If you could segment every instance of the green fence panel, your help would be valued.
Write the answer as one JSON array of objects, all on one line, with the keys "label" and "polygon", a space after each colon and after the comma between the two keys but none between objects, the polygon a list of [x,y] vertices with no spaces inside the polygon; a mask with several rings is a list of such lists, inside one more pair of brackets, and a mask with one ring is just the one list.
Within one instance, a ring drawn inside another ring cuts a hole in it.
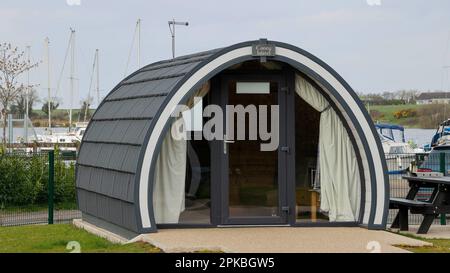
[{"label": "green fence panel", "polygon": [[[445,176],[447,174],[446,161],[446,154],[442,152],[441,154],[440,152],[440,172]],[[440,224],[442,225],[446,225],[446,214],[441,214],[440,217]]]},{"label": "green fence panel", "polygon": [[48,152],[48,162],[49,166],[48,171],[48,224],[53,224],[54,220],[54,168],[54,164],[55,160],[54,156],[54,152],[53,150]]}]

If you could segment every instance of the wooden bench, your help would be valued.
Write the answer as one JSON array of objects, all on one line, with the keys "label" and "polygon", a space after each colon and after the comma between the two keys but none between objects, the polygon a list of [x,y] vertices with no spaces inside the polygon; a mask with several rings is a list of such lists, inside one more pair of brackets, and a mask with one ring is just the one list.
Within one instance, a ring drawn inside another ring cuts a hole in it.
[{"label": "wooden bench", "polygon": [[[409,229],[408,222],[408,211],[411,211],[412,214],[422,214],[428,209],[426,208],[432,207],[432,204],[428,202],[425,202],[403,198],[390,198],[390,209],[400,209],[391,227],[394,228],[398,228],[403,231],[407,231]],[[428,230],[425,231],[425,227],[421,230],[419,227],[419,234],[424,234],[420,232],[427,232]]]},{"label": "wooden bench", "polygon": [[[407,231],[409,229],[408,224],[408,212],[415,214],[422,214],[424,218],[417,233],[420,234],[426,234],[434,220],[441,214],[445,214],[450,213],[450,178],[448,177],[436,178],[426,177],[405,176],[402,178],[409,182],[410,188],[406,198],[390,198],[390,209],[398,209],[399,211],[391,226],[393,228],[398,228],[403,231]],[[427,202],[414,200],[420,189],[425,187],[432,188],[433,192]]]},{"label": "wooden bench", "polygon": [[415,200],[412,200],[404,198],[390,198],[390,208],[396,209],[395,208],[399,209],[402,206],[414,207],[418,207],[418,208],[431,206],[432,204],[428,202],[419,201]]}]

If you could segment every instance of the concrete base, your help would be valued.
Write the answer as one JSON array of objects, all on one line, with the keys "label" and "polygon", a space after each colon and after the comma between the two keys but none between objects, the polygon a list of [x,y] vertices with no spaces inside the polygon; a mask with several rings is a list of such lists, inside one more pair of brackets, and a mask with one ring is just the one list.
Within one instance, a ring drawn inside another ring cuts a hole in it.
[{"label": "concrete base", "polygon": [[129,240],[116,234],[104,229],[94,225],[82,220],[83,219],[74,219],[73,221],[73,225],[81,229],[83,229],[93,234],[102,238],[104,238],[111,242],[116,243],[124,244],[128,242]]}]

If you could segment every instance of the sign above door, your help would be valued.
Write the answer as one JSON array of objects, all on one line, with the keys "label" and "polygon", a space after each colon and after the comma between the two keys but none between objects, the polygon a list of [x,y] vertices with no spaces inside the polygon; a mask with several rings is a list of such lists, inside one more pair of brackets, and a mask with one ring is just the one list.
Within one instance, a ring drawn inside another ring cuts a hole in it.
[{"label": "sign above door", "polygon": [[275,45],[271,44],[254,44],[252,50],[252,55],[256,57],[272,57],[276,55],[275,52]]},{"label": "sign above door", "polygon": [[252,56],[257,57],[261,57],[263,61],[265,61],[265,57],[272,57],[276,55],[276,49],[275,45],[268,42],[267,39],[260,39],[256,45],[255,43],[252,47]]}]

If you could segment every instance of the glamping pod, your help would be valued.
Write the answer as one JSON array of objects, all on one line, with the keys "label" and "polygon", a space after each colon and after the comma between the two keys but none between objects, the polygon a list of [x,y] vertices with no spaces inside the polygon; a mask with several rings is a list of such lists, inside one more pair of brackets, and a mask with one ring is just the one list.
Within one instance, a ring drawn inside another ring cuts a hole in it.
[{"label": "glamping pod", "polygon": [[94,114],[83,138],[78,157],[76,182],[78,205],[84,221],[127,237],[142,233],[155,232],[159,228],[224,226],[229,225],[356,226],[372,229],[385,229],[387,219],[389,190],[382,147],[369,115],[353,90],[332,68],[311,54],[292,45],[262,39],[154,63],[143,67],[120,82],[105,98]]}]

